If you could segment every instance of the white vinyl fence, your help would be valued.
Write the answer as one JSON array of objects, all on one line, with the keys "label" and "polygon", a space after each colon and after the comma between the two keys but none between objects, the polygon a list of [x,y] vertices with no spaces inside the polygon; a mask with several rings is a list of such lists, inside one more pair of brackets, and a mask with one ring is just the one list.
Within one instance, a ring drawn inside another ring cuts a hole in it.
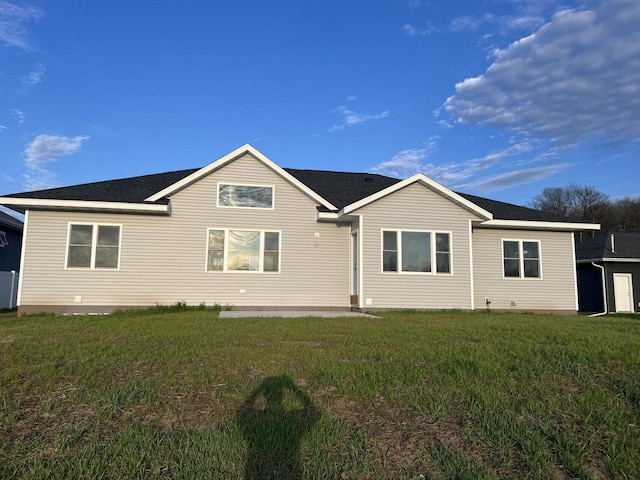
[{"label": "white vinyl fence", "polygon": [[3,271],[0,274],[0,309],[16,308],[17,304],[17,297],[19,273],[14,271],[9,272]]}]

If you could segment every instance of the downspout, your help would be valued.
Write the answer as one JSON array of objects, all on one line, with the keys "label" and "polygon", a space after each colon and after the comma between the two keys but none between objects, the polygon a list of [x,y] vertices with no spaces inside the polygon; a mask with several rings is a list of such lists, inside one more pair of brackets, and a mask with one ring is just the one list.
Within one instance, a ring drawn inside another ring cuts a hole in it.
[{"label": "downspout", "polygon": [[604,267],[597,264],[591,261],[591,265],[601,270],[602,282],[602,289],[604,308],[604,312],[592,314],[588,316],[593,317],[600,316],[608,314],[608,310],[606,290],[606,286],[605,282],[606,280],[605,275],[605,271]]},{"label": "downspout", "polygon": [[14,296],[15,280],[16,271],[12,270],[11,272],[12,276],[11,281],[11,285],[9,301],[9,309],[13,309],[14,308],[13,301]]}]

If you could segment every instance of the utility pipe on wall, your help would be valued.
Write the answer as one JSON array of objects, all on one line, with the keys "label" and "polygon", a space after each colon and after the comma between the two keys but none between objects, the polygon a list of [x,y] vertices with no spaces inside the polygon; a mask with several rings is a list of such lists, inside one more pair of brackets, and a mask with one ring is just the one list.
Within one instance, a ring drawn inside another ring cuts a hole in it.
[{"label": "utility pipe on wall", "polygon": [[601,270],[602,286],[603,302],[604,308],[604,312],[598,313],[593,314],[588,316],[593,317],[600,316],[608,314],[608,310],[606,290],[606,283],[605,271],[604,267],[593,262],[590,264]]}]

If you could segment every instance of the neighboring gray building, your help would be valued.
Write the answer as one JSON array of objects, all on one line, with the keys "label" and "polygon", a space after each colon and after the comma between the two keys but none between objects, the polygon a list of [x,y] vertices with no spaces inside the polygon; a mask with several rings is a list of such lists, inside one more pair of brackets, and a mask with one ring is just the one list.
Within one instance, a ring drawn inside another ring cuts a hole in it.
[{"label": "neighboring gray building", "polygon": [[22,244],[23,222],[1,211],[0,212],[0,309],[11,308],[16,307],[17,295],[17,284],[19,276],[20,262]]},{"label": "neighboring gray building", "polygon": [[578,273],[579,307],[581,311],[592,312],[621,313],[631,313],[640,311],[640,257],[640,233],[604,233],[576,244],[576,254]]},{"label": "neighboring gray building", "polygon": [[536,311],[575,313],[578,309],[573,231],[600,228],[526,208],[452,191],[420,173],[404,180],[379,175],[282,168],[248,144],[201,168],[3,196],[0,203],[25,213],[25,246],[19,300],[20,312],[97,312],[174,303],[229,305],[237,309],[436,309]]}]

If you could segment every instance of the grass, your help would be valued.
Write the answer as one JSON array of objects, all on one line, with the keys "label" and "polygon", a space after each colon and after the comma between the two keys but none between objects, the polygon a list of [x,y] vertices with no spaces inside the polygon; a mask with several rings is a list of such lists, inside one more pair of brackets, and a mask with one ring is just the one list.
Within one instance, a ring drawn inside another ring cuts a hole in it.
[{"label": "grass", "polygon": [[287,478],[292,479],[469,478],[640,479],[640,320],[636,317],[568,317],[486,313],[441,312],[435,313],[401,312],[385,313],[381,319],[219,319],[217,311],[200,308],[159,308],[141,312],[121,312],[108,316],[53,317],[43,316],[16,317],[15,312],[0,312],[0,478]]}]

